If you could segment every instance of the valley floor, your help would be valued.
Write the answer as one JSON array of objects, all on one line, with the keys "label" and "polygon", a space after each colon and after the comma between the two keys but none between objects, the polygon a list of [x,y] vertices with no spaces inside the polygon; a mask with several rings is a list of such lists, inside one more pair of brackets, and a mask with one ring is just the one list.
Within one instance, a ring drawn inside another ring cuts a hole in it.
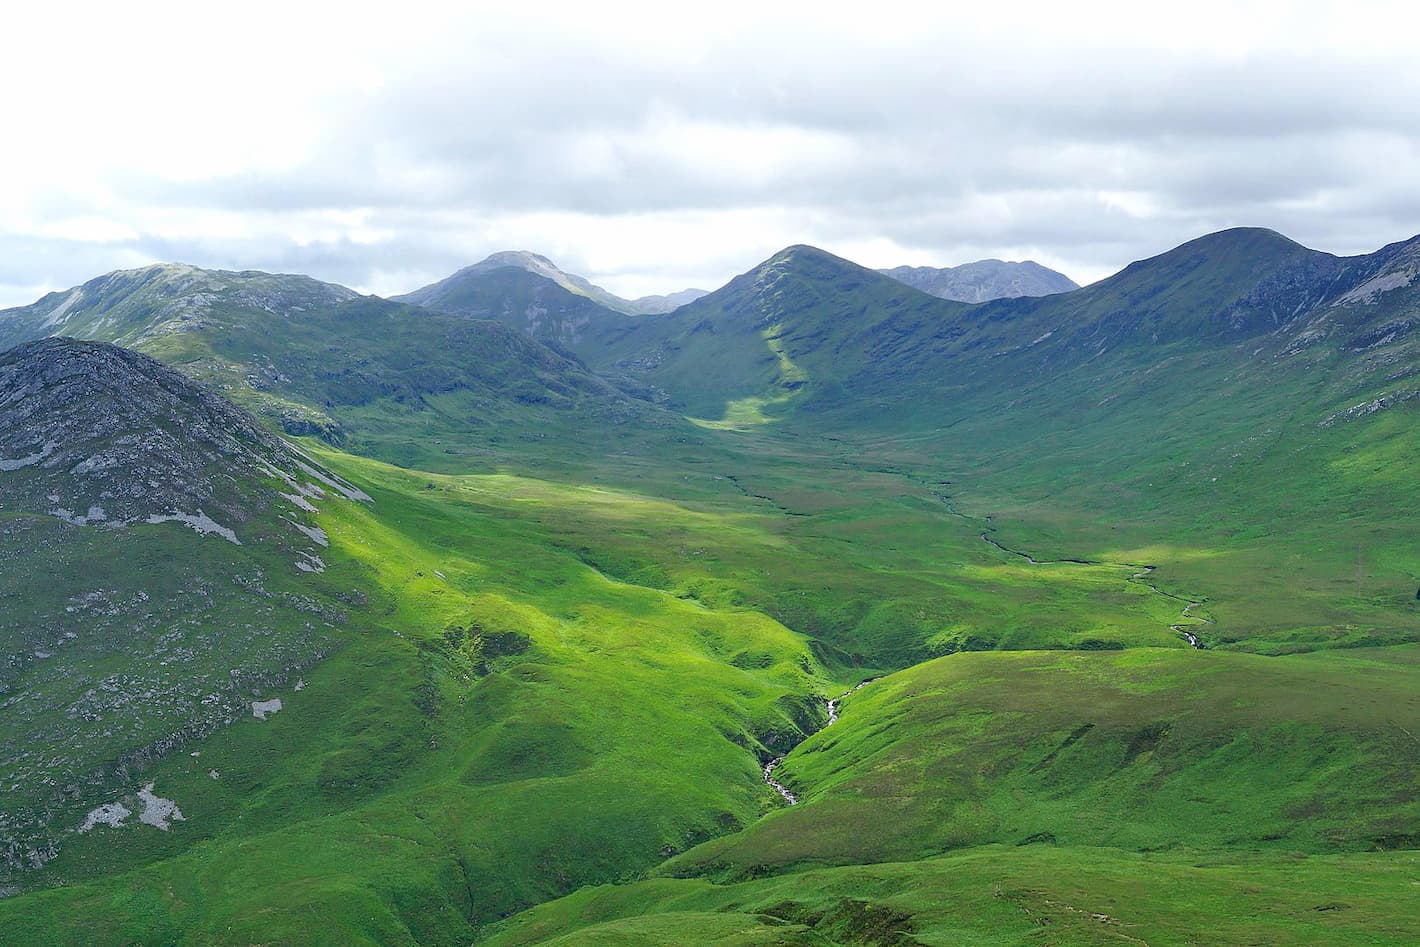
[{"label": "valley floor", "polygon": [[[142,776],[186,816],[163,831],[139,824],[66,835],[56,859],[18,882],[25,891],[0,901],[0,943],[813,944],[1405,944],[1419,941],[1420,656],[1411,602],[1384,591],[1414,560],[1378,520],[1371,569],[1346,597],[1309,579],[1335,552],[1317,543],[1311,564],[1292,571],[1287,548],[1147,517],[1115,521],[1083,504],[1048,516],[903,447],[896,463],[857,464],[862,447],[790,448],[733,433],[672,458],[635,458],[553,478],[528,467],[463,476],[397,468],[308,443],[311,453],[371,498],[321,509],[325,573],[299,577],[313,596],[344,597],[350,615],[325,660],[271,693],[281,712],[239,721],[150,766]],[[1325,648],[1366,633],[1378,647]]]}]

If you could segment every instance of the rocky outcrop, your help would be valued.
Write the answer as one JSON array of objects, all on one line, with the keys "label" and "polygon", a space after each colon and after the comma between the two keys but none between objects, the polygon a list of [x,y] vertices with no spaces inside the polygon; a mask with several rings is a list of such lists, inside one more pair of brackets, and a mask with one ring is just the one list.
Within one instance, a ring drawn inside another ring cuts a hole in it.
[{"label": "rocky outcrop", "polygon": [[[0,773],[0,877],[42,865],[58,851],[66,832],[83,823],[98,832],[123,822],[118,809],[149,811],[122,800],[142,797],[140,774],[157,760],[249,714],[254,701],[272,707],[275,691],[289,686],[335,647],[349,605],[320,584],[319,575],[336,556],[330,535],[315,522],[323,503],[369,498],[263,427],[248,412],[149,357],[102,343],[58,338],[26,343],[0,355]],[[137,822],[166,828],[167,817]]]}]

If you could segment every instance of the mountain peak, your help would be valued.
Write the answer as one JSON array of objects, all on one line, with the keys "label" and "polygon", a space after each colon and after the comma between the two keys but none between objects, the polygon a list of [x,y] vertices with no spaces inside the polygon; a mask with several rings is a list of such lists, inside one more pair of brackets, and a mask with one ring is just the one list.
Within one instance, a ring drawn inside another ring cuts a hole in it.
[{"label": "mountain peak", "polygon": [[883,274],[922,291],[941,298],[971,303],[978,303],[1003,298],[1036,297],[1068,292],[1080,287],[1068,277],[1033,261],[1009,262],[996,259],[986,259],[951,267],[942,268],[901,266],[877,271]]},{"label": "mountain peak", "polygon": [[620,297],[592,283],[584,277],[564,271],[546,256],[528,250],[507,250],[493,253],[478,263],[462,268],[449,277],[406,294],[394,298],[400,301],[440,309],[439,301],[470,294],[473,285],[483,277],[500,270],[519,269],[552,282],[567,292],[587,299],[609,310],[628,315],[663,314],[704,295],[704,291],[689,289],[670,294],[647,296],[632,300]]},{"label": "mountain peak", "polygon": [[807,244],[795,244],[784,248],[765,261],[769,263],[785,261],[817,261],[821,262],[834,261],[851,264],[852,261],[847,260],[821,248]]},{"label": "mountain peak", "polygon": [[1184,243],[1169,252],[1174,254],[1223,251],[1230,252],[1244,252],[1257,254],[1306,252],[1319,254],[1275,230],[1259,227],[1234,227],[1206,234]]},{"label": "mountain peak", "polygon": [[569,276],[546,256],[525,250],[507,250],[493,253],[481,261],[460,271],[462,273],[473,273],[508,267],[520,268],[559,281]]}]

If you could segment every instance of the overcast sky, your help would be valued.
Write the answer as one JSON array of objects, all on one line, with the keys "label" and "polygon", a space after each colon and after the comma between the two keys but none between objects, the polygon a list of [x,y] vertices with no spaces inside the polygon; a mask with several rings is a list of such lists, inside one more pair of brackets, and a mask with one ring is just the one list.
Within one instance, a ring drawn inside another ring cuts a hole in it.
[{"label": "overcast sky", "polygon": [[1144,3],[857,4],[851,18],[814,3],[620,4],[450,4],[308,5],[287,3],[53,5],[6,13],[0,39],[0,305],[16,305],[113,269],[173,260],[214,267],[302,272],[376,293],[406,292],[499,249],[533,249],[625,296],[718,285],[789,243],[812,243],[868,265],[951,265],[986,257],[1038,260],[1086,283],[1199,234],[1235,225],[1271,226],[1316,249],[1357,254],[1420,232],[1420,18],[1407,4],[1187,3],[1154,15]]}]

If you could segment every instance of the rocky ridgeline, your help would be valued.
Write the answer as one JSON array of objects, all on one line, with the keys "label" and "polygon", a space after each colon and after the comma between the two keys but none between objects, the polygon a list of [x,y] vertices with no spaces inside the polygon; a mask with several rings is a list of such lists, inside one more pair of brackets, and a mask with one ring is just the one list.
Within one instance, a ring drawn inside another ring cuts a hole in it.
[{"label": "rocky ridgeline", "polygon": [[946,268],[902,266],[877,271],[898,281],[934,296],[962,302],[977,303],[1004,298],[1034,297],[1069,292],[1080,287],[1069,277],[1031,261],[1019,262],[1006,262],[998,260],[982,260]]},{"label": "rocky ridgeline", "polygon": [[52,293],[31,305],[0,312],[0,348],[30,340],[58,335],[112,341],[128,346],[171,334],[192,331],[221,321],[220,313],[262,312],[288,315],[352,300],[359,295],[352,290],[303,276],[209,270],[181,264],[163,264],[105,274],[68,290]]}]

